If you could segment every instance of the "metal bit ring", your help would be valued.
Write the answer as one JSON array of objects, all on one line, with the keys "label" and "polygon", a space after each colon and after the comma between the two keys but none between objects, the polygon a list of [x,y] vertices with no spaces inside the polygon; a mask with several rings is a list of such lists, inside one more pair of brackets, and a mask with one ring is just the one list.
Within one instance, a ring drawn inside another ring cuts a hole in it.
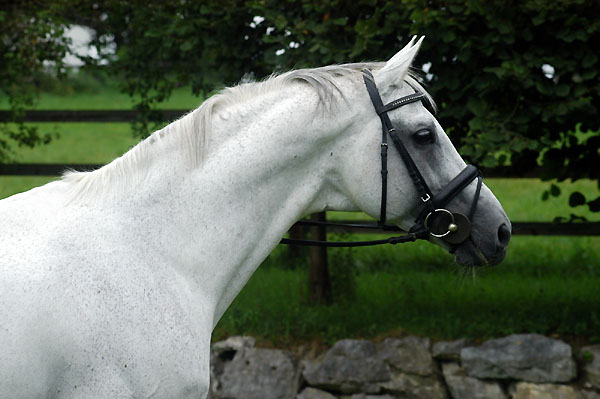
[{"label": "metal bit ring", "polygon": [[[429,230],[429,226],[428,225],[430,217],[434,214],[438,212],[443,212],[449,214],[451,218],[451,222],[448,227],[446,232],[442,234],[436,234],[430,231],[430,235],[434,237],[441,238],[446,236],[455,230],[456,225],[454,215],[449,210],[443,209],[439,208],[441,209],[435,209],[427,215],[424,221],[424,227]],[[450,226],[454,226],[451,230]]]}]

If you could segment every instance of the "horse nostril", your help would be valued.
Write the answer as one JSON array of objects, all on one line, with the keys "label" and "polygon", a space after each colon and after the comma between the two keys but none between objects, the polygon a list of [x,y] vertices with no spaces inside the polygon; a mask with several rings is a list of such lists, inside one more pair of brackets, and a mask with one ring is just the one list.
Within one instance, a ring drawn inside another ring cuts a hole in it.
[{"label": "horse nostril", "polygon": [[503,247],[507,247],[508,244],[510,240],[511,235],[511,231],[510,230],[506,224],[503,224],[499,227],[498,232],[498,238],[499,242]]}]

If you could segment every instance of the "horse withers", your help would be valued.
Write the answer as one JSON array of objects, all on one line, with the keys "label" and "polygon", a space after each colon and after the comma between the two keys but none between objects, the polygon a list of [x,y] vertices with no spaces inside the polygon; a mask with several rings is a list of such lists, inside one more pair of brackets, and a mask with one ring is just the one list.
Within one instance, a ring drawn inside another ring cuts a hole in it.
[{"label": "horse withers", "polygon": [[[0,398],[205,398],[209,387],[210,332],[248,279],[293,224],[304,215],[325,210],[361,211],[380,219],[383,202],[387,222],[408,230],[420,219],[427,201],[404,155],[390,147],[385,201],[382,197],[381,158],[383,113],[420,175],[435,199],[450,186],[461,186],[445,197],[444,211],[432,206],[433,217],[451,214],[469,215],[476,197],[478,203],[471,216],[468,238],[455,245],[433,235],[430,241],[454,251],[457,263],[469,265],[498,264],[505,256],[511,225],[498,201],[461,158],[432,114],[422,104],[429,96],[407,71],[422,41],[412,42],[387,62],[340,65],[289,72],[260,83],[246,83],[222,91],[179,120],[158,131],[104,168],[89,172],[70,172],[59,180],[0,201]],[[372,71],[372,82],[383,104],[417,94],[422,98],[391,109],[379,110],[366,90],[364,69]],[[441,230],[453,228],[457,221],[450,217]]]}]

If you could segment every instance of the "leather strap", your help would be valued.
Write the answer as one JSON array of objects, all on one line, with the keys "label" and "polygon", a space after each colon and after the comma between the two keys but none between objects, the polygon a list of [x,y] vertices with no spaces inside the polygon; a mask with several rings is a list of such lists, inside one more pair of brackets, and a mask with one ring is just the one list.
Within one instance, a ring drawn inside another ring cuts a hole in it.
[{"label": "leather strap", "polygon": [[474,165],[468,165],[441,190],[437,193],[435,195],[433,202],[436,208],[444,207],[449,202],[458,194],[468,186],[476,177],[481,176],[479,171]]},{"label": "leather strap", "polygon": [[478,180],[475,194],[474,199],[472,203],[470,211],[468,216],[469,220],[473,220],[476,209],[480,195],[482,184],[482,178],[481,174],[478,174],[477,178]]},{"label": "leather strap", "polygon": [[[383,130],[383,134],[382,147],[387,146],[386,135],[389,134],[405,165],[422,201],[426,204],[426,208],[433,210],[433,204],[428,202],[433,196],[427,184],[407,150],[392,124],[387,112],[404,105],[423,100],[423,95],[419,93],[415,93],[401,98],[384,105],[375,83],[373,75],[369,70],[365,69],[363,72],[363,79],[375,110],[381,119]],[[380,219],[379,224],[385,224],[386,217],[384,211],[386,209],[387,195],[387,165],[383,165],[384,160],[382,158],[382,202]],[[387,148],[385,161],[387,163]],[[385,179],[383,179],[384,173],[385,168]]]},{"label": "leather strap", "polygon": [[[401,243],[412,242],[421,239],[428,239],[428,231],[417,231],[401,236],[397,236],[379,240],[361,241],[350,241],[346,242],[334,241],[328,241],[308,240],[283,238],[279,243],[282,244],[304,246],[333,247],[355,247],[376,245],[391,244],[393,245]],[[340,223],[305,220],[300,220],[294,225],[319,226],[357,227],[361,228],[400,232],[404,230],[394,225],[380,225],[357,223]]]},{"label": "leather strap", "polygon": [[385,225],[386,220],[387,208],[387,179],[388,175],[387,162],[387,156],[388,148],[387,135],[385,130],[382,130],[381,155],[381,173],[382,187],[380,207],[380,217],[378,223],[381,226]]},{"label": "leather strap", "polygon": [[400,107],[407,104],[415,102],[421,101],[426,97],[420,93],[415,93],[410,95],[409,95],[393,101],[383,106],[383,112],[388,112],[392,110]]},{"label": "leather strap", "polygon": [[414,233],[411,233],[403,236],[391,237],[381,240],[361,241],[323,241],[311,240],[289,239],[284,238],[279,242],[283,244],[305,246],[330,247],[356,247],[389,244],[395,245],[401,243],[412,242],[423,238]]}]

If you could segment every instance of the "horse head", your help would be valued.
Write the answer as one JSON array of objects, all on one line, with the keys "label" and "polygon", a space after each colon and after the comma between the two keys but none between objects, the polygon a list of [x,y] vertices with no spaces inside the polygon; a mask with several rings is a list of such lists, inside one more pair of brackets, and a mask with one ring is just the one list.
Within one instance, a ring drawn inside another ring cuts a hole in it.
[{"label": "horse head", "polygon": [[440,245],[455,254],[457,263],[464,265],[496,265],[504,259],[511,234],[511,225],[501,205],[490,190],[481,181],[481,176],[475,166],[467,166],[434,116],[425,103],[433,104],[429,96],[415,78],[409,74],[409,68],[422,42],[422,37],[416,44],[413,39],[409,44],[379,68],[372,71],[364,71],[364,85],[357,87],[359,100],[350,103],[355,119],[348,129],[353,145],[348,148],[340,173],[349,196],[358,208],[383,222],[391,223]]}]

